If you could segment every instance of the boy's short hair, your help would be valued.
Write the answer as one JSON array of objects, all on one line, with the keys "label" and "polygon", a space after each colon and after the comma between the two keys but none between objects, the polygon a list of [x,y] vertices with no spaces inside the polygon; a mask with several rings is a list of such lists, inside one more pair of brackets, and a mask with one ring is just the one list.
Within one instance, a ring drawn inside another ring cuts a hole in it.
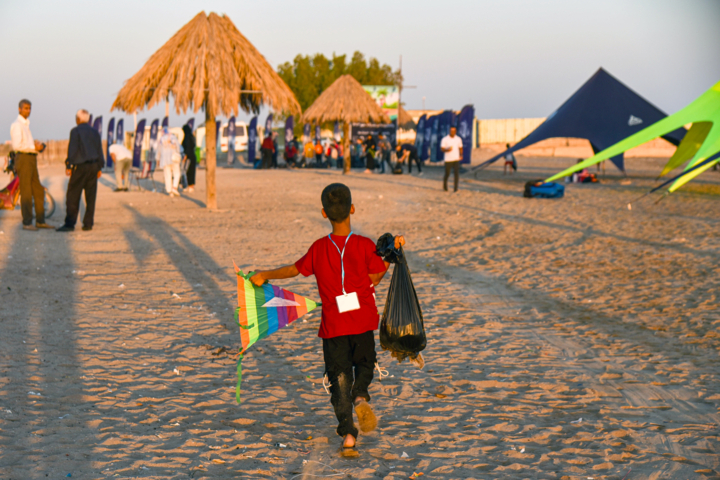
[{"label": "boy's short hair", "polygon": [[326,215],[332,222],[337,223],[346,219],[350,214],[352,199],[350,190],[346,185],[339,183],[334,183],[326,186],[321,195],[321,201]]}]

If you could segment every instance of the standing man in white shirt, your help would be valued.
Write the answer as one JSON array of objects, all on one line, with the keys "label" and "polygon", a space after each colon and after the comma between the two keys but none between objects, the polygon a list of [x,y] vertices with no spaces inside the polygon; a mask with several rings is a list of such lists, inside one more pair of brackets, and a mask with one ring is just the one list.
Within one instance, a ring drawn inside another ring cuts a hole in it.
[{"label": "standing man in white shirt", "polygon": [[130,182],[129,173],[131,168],[133,153],[122,144],[114,144],[109,147],[109,153],[115,165],[115,171],[116,187],[115,192],[128,191],[130,186]]},{"label": "standing man in white shirt", "polygon": [[[40,182],[37,164],[37,154],[46,148],[41,142],[34,140],[30,131],[28,118],[31,112],[31,101],[24,99],[19,102],[19,114],[16,120],[11,126],[11,143],[15,158],[15,166],[18,177],[19,176],[23,230],[36,230],[40,228],[52,229],[53,227],[45,223],[44,199],[44,188]],[[32,226],[33,199],[35,203],[36,226]]]},{"label": "standing man in white shirt", "polygon": [[459,173],[460,161],[463,157],[463,143],[461,138],[456,135],[456,127],[451,126],[449,135],[444,137],[441,142],[441,149],[444,153],[445,173],[443,183],[443,187],[445,191],[448,191],[447,184],[451,169],[454,171],[454,192],[458,192]]}]

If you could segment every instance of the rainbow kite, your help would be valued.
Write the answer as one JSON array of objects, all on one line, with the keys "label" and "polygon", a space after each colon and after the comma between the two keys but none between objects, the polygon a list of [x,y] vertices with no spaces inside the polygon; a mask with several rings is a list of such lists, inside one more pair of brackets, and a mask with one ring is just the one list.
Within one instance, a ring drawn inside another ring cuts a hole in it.
[{"label": "rainbow kite", "polygon": [[257,287],[249,281],[254,272],[245,274],[234,264],[238,282],[238,307],[236,311],[236,319],[240,328],[242,348],[240,349],[237,370],[238,380],[236,390],[236,400],[240,404],[240,390],[242,375],[241,365],[244,353],[256,342],[268,336],[293,322],[307,313],[315,309],[319,304],[311,300],[279,287],[266,283],[261,287]]}]

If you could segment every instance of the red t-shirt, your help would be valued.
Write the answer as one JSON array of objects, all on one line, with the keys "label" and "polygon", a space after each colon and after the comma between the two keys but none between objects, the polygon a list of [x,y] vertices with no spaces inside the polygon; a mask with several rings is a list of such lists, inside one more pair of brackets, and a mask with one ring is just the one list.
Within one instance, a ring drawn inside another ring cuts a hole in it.
[{"label": "red t-shirt", "polygon": [[[340,253],[327,236],[315,241],[308,251],[295,265],[299,272],[305,277],[315,274],[322,305],[322,318],[318,336],[322,338],[331,338],[344,335],[354,335],[377,329],[379,318],[374,295],[375,290],[368,275],[386,271],[382,258],[376,254],[376,245],[371,239],[352,233],[344,253],[345,291],[357,293],[360,309],[348,312],[340,313],[337,306],[336,297],[343,294],[341,260]],[[348,237],[331,235],[338,248],[342,251]]]}]

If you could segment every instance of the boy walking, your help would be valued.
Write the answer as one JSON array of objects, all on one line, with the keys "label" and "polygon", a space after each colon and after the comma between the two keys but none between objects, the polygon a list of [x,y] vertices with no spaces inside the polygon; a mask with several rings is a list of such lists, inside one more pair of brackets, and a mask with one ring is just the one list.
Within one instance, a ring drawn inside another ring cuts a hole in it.
[{"label": "boy walking", "polygon": [[[361,431],[366,432],[374,430],[377,425],[377,420],[369,404],[370,399],[368,388],[372,380],[376,359],[374,332],[378,327],[379,317],[375,301],[374,288],[383,278],[389,265],[377,255],[375,243],[368,238],[356,234],[352,231],[350,217],[355,211],[349,188],[343,184],[335,183],[326,187],[321,194],[322,216],[330,221],[333,233],[314,242],[306,254],[294,264],[267,271],[258,271],[250,280],[259,287],[267,280],[290,278],[300,274],[304,276],[315,275],[322,304],[322,318],[318,336],[323,339],[323,351],[326,373],[330,382],[331,400],[339,424],[336,432],[343,438],[343,448],[355,447],[358,431],[354,424],[352,412],[354,405]],[[396,249],[406,243],[402,235],[394,238]]]}]

